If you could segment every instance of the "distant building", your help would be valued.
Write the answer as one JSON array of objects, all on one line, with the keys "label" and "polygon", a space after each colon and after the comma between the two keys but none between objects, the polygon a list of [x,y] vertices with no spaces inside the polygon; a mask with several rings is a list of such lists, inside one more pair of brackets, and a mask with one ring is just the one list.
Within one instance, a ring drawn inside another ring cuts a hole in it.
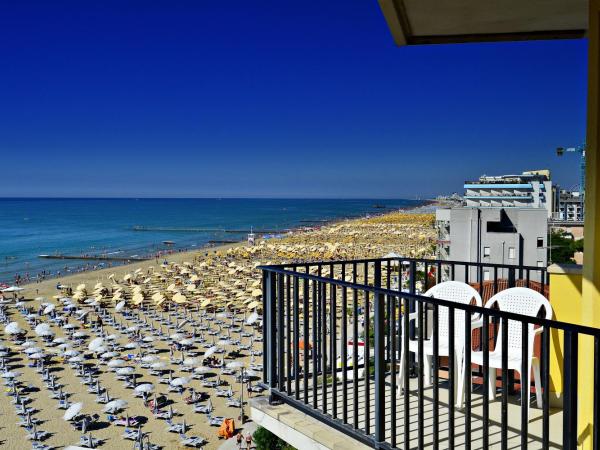
[{"label": "distant building", "polygon": [[[442,260],[469,261],[493,264],[520,265],[545,268],[547,264],[547,213],[545,208],[495,208],[461,207],[459,208],[441,208],[436,211],[436,225],[438,232],[437,257]],[[482,275],[484,281],[494,278],[493,268],[483,268]],[[477,269],[473,268],[468,278],[474,281],[478,279]],[[538,281],[539,275],[531,273],[531,280]],[[498,274],[499,279],[507,276],[505,274]],[[454,270],[464,270],[464,268],[458,267]]]},{"label": "distant building", "polygon": [[464,185],[465,192],[464,197],[464,205],[468,207],[489,208],[541,208],[546,209],[547,217],[551,217],[554,205],[552,184],[549,170],[526,171],[519,175],[481,176],[477,181],[466,181]]},{"label": "distant building", "polygon": [[580,192],[574,191],[560,190],[557,200],[557,205],[555,213],[553,215],[553,219],[557,220],[573,222],[582,222],[584,218],[584,199]]}]

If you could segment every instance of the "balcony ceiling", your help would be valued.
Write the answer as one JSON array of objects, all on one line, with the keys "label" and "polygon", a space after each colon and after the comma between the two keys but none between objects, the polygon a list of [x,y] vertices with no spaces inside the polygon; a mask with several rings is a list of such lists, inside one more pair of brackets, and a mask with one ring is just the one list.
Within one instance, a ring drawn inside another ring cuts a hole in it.
[{"label": "balcony ceiling", "polygon": [[587,28],[588,0],[378,0],[394,39],[398,45],[522,40],[578,38],[583,37]]}]

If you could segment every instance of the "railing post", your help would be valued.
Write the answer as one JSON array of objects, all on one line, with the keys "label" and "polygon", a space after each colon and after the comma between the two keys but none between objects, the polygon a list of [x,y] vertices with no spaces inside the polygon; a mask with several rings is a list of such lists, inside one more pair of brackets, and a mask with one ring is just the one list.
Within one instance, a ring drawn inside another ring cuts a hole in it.
[{"label": "railing post", "polygon": [[513,267],[509,267],[508,272],[508,288],[516,287],[516,277],[515,268]]},{"label": "railing post", "polygon": [[263,314],[262,326],[263,346],[263,355],[264,359],[263,363],[263,383],[268,384],[269,373],[268,370],[269,365],[268,362],[268,345],[270,341],[269,336],[267,325],[268,297],[269,276],[269,272],[263,269],[262,274],[262,284]]},{"label": "railing post", "polygon": [[[383,442],[385,438],[385,347],[385,306],[383,294],[376,292],[373,299],[374,305],[374,312],[375,340],[374,344],[375,356],[375,437],[377,442]],[[381,288],[381,261],[375,261],[374,268],[374,288]]]},{"label": "railing post", "polygon": [[[409,290],[410,294],[415,295],[416,293],[416,286],[417,264],[415,260],[410,260],[410,267]],[[416,355],[412,351],[409,355],[409,370],[411,378],[417,377],[416,359]],[[409,336],[410,340],[414,340],[416,336],[416,328],[415,321],[411,321],[409,327]],[[410,299],[408,303],[409,303],[409,309],[408,313],[410,314],[416,312],[415,304],[415,300]],[[421,331],[419,329],[419,334]]]},{"label": "railing post", "polygon": [[[266,326],[267,332],[263,338],[268,341],[266,359],[264,365],[268,373],[267,381],[269,388],[277,388],[277,350],[276,307],[276,275],[269,270],[266,275],[266,281],[264,289],[266,290],[266,305],[265,309],[266,321]],[[274,398],[271,394],[268,401],[273,402]]]},{"label": "railing post", "polygon": [[564,378],[564,384],[565,388],[563,404],[563,448],[566,450],[576,450],[577,446],[577,421],[578,411],[577,404],[578,386],[577,384],[578,378],[577,368],[578,364],[578,333],[568,331],[564,333],[564,369],[565,373]]}]

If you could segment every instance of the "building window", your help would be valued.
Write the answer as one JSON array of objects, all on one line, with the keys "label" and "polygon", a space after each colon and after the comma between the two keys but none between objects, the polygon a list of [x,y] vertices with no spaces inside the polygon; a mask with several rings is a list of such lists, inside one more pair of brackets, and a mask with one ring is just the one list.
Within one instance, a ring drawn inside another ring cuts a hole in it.
[{"label": "building window", "polygon": [[490,271],[488,270],[484,270],[484,274],[483,272],[484,277],[484,281],[489,281],[490,279]]},{"label": "building window", "polygon": [[544,267],[544,265],[543,261],[537,261],[537,266],[540,267]]},{"label": "building window", "polygon": [[484,247],[483,250],[483,256],[490,256],[490,247]]},{"label": "building window", "polygon": [[515,248],[513,247],[509,247],[508,252],[508,258],[510,259],[514,259],[515,257]]},{"label": "building window", "polygon": [[537,240],[537,248],[543,248],[544,246],[544,241],[543,237],[538,237]]}]

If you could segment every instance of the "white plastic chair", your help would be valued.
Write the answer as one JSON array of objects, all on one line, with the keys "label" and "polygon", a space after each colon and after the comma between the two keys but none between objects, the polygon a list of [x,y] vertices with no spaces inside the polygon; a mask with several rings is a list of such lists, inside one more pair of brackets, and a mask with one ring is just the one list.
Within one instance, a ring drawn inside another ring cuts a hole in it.
[{"label": "white plastic chair", "polygon": [[[354,378],[354,372],[353,368],[354,362],[353,358],[354,350],[354,343],[352,344],[348,343],[346,347],[347,368],[346,377],[347,380],[352,381]],[[357,345],[357,363],[359,366],[364,364],[364,357],[365,351],[364,342],[359,342],[355,345]],[[336,364],[337,369],[343,369],[343,364],[342,357],[341,355],[337,357]],[[358,368],[357,373],[358,379],[362,379],[364,375],[364,368]],[[343,372],[339,371],[337,375],[338,380],[343,380]]]},{"label": "white plastic chair", "polygon": [[[477,290],[465,283],[456,281],[448,281],[437,284],[423,295],[461,304],[469,304],[473,303],[477,306],[482,306],[482,300]],[[464,350],[465,310],[455,309],[454,328],[454,365],[457,369],[454,381],[455,387],[459,379],[464,378]],[[449,311],[447,307],[439,306],[438,311],[438,334],[439,338],[438,349],[438,355],[449,357]],[[433,353],[433,330],[427,338],[423,340],[424,366],[426,371],[425,386],[430,386],[432,381],[431,372]],[[402,392],[404,373],[403,345],[401,345],[400,364],[398,378],[398,396]],[[418,355],[418,340],[409,339],[409,351]],[[417,312],[409,314],[409,321],[417,320]],[[479,323],[479,314],[471,322]],[[457,394],[459,389],[454,389]]]},{"label": "white plastic chair", "polygon": [[[546,319],[551,319],[553,313],[551,305],[543,295],[531,289],[522,287],[516,287],[504,290],[496,294],[485,304],[485,308],[490,308],[497,304],[500,310],[532,317],[537,317],[543,307]],[[522,378],[522,326],[520,321],[508,320],[508,369],[517,371]],[[534,324],[528,324],[528,340],[527,344],[528,360],[528,375],[533,367],[536,392],[537,407],[542,409],[542,398],[539,359],[533,355],[535,337],[543,331],[543,327],[534,328]],[[490,373],[488,390],[489,399],[494,400],[496,393],[496,369],[502,369],[502,327],[500,326],[494,350],[489,353],[489,363]],[[471,363],[483,366],[483,352],[472,351]],[[461,396],[464,386],[459,386]],[[529,401],[526,408],[529,415]],[[483,321],[481,320],[478,326],[483,326]],[[529,386],[525,388],[529,391]]]}]

